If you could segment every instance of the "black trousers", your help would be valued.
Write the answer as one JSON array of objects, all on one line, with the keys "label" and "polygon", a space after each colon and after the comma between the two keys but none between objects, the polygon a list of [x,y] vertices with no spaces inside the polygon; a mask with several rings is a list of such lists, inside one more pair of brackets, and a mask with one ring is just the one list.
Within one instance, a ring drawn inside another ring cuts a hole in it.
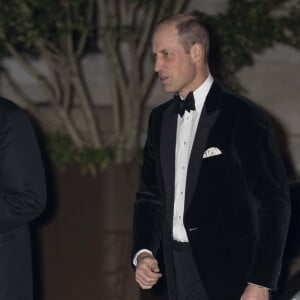
[{"label": "black trousers", "polygon": [[[175,271],[175,276],[176,280],[175,284],[177,297],[176,300],[209,300],[207,296],[201,281],[198,271],[196,267],[191,249],[189,243],[184,243],[173,241],[173,259]],[[270,291],[269,300],[273,299]]]},{"label": "black trousers", "polygon": [[175,300],[208,300],[196,267],[191,249],[189,243],[184,243],[173,241],[173,258],[175,271],[177,299]]}]

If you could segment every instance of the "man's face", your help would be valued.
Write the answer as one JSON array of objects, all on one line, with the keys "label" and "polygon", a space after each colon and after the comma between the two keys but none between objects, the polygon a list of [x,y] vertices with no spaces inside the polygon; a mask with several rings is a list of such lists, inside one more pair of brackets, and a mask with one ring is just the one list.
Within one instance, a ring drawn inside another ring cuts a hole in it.
[{"label": "man's face", "polygon": [[152,44],[152,49],[155,59],[154,71],[158,73],[161,82],[166,92],[179,92],[181,96],[185,97],[189,92],[197,88],[197,84],[195,83],[196,77],[196,65],[192,53],[186,53],[185,50],[180,42],[176,27],[173,25],[161,25],[153,35]]}]

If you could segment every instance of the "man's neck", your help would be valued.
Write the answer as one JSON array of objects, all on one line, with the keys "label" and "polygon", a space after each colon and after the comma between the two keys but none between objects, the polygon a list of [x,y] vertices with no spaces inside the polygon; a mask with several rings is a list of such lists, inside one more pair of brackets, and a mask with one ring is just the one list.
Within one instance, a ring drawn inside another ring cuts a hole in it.
[{"label": "man's neck", "polygon": [[201,86],[207,79],[210,74],[208,66],[202,70],[197,77],[195,81],[190,87],[189,89],[185,89],[181,91],[179,91],[179,96],[183,99],[185,99],[187,95],[191,92],[193,92]]}]

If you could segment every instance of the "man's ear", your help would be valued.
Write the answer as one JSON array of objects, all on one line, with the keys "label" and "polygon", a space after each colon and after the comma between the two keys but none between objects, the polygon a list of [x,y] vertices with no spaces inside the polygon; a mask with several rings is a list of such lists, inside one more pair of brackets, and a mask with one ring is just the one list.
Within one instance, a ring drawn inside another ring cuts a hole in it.
[{"label": "man's ear", "polygon": [[195,62],[199,62],[204,61],[205,57],[205,52],[203,46],[199,43],[195,43],[191,48],[190,50],[192,57]]}]

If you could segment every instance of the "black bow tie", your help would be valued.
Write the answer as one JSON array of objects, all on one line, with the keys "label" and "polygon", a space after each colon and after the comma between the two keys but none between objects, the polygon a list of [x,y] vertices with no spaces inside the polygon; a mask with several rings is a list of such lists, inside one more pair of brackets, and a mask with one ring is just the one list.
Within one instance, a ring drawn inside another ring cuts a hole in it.
[{"label": "black bow tie", "polygon": [[181,99],[178,93],[174,95],[174,99],[176,106],[176,113],[178,113],[181,117],[183,116],[185,111],[191,112],[189,111],[194,110],[195,110],[195,102],[193,94],[193,92],[190,92],[185,99],[186,100],[181,100]]}]

